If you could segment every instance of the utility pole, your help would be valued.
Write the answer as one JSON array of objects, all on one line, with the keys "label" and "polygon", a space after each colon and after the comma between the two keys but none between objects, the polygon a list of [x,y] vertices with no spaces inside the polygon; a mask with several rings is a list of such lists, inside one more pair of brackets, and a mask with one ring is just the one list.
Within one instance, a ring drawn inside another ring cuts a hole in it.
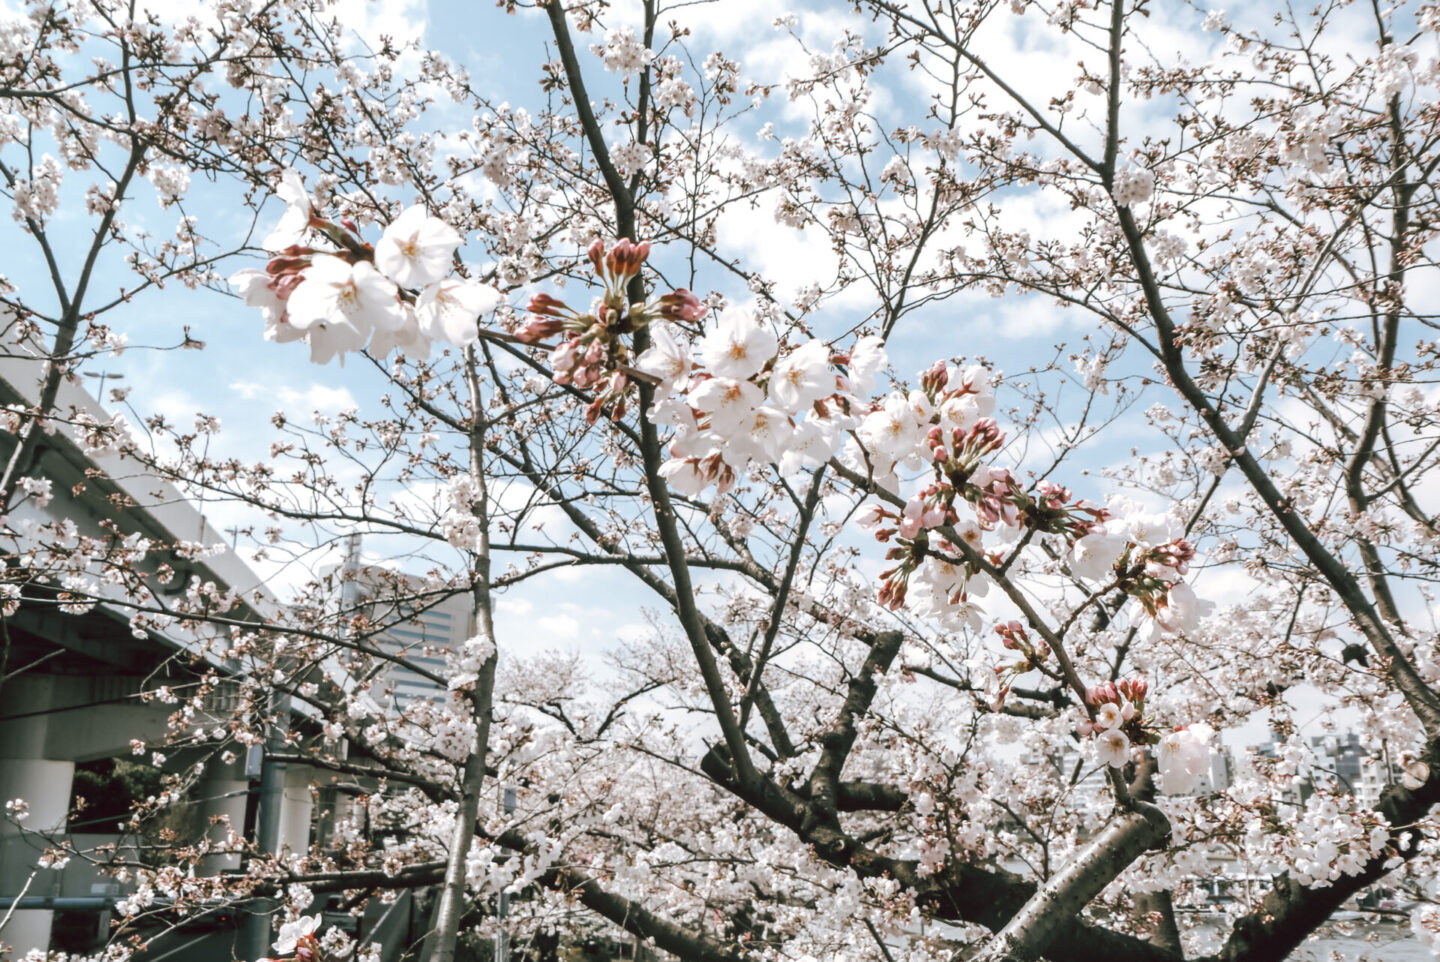
[{"label": "utility pole", "polygon": [[[502,890],[498,897],[497,919],[500,923],[494,938],[494,962],[509,962],[509,938],[503,924],[508,913],[509,893]],[[516,808],[517,798],[517,789],[513,786],[505,786],[502,791],[502,808],[505,815],[511,815]]]},{"label": "utility pole", "polygon": [[[275,717],[268,731],[261,768],[258,823],[256,845],[262,854],[279,854],[281,822],[287,765],[274,757],[284,749],[290,718],[290,695],[277,693],[272,700]],[[270,903],[259,899],[252,904],[243,926],[241,957],[247,962],[255,962],[269,956],[272,937]]]}]

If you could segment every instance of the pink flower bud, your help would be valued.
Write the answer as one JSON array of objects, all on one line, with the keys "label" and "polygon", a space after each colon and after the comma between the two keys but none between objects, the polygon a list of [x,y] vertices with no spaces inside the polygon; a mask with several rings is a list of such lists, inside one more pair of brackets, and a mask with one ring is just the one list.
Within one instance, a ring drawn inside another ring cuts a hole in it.
[{"label": "pink flower bud", "polygon": [[546,338],[563,330],[564,322],[556,318],[534,317],[529,317],[515,330],[515,336],[523,342],[529,343]]},{"label": "pink flower bud", "polygon": [[527,309],[532,314],[549,317],[573,316],[574,312],[566,303],[545,293],[538,293],[532,296]]},{"label": "pink flower bud", "polygon": [[866,530],[876,528],[883,521],[887,514],[879,504],[871,503],[860,509],[855,516],[855,523]]},{"label": "pink flower bud", "polygon": [[567,340],[552,350],[550,357],[551,365],[554,372],[558,373],[568,373],[574,370],[579,362],[576,352],[577,343],[573,340]]},{"label": "pink flower bud", "polygon": [[697,297],[687,289],[678,289],[660,298],[660,313],[664,316],[677,320],[682,320],[692,322],[702,319],[708,310],[701,305]]}]

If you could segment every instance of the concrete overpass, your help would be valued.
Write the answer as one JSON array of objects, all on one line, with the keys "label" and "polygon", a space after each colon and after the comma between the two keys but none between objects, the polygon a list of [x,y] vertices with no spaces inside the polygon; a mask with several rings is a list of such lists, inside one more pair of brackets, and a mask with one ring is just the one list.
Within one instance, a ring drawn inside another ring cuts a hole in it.
[{"label": "concrete overpass", "polygon": [[[74,863],[62,871],[37,866],[46,834],[67,834],[75,765],[111,757],[130,757],[132,738],[154,746],[163,742],[172,705],[138,696],[166,685],[180,691],[207,672],[233,673],[241,666],[220,662],[207,651],[205,635],[178,629],[133,633],[118,589],[86,614],[63,614],[51,590],[31,584],[19,610],[0,626],[8,651],[0,697],[0,799],[24,799],[30,810],[22,825],[0,823],[0,918],[15,908],[0,935],[18,954],[49,947],[57,906],[109,901],[121,888],[88,866]],[[28,501],[8,519],[15,532],[27,521],[42,523],[70,519],[81,534],[102,537],[108,524],[121,536],[136,533],[163,544],[182,539],[212,545],[226,541],[175,488],[112,455],[89,456],[64,430],[44,436],[34,475],[52,480],[54,499],[43,510]],[[238,833],[244,826],[261,760],[256,753],[227,765],[210,764],[197,791],[200,824],[222,815]],[[231,550],[198,563],[154,554],[141,565],[150,575],[168,559],[180,573],[171,584],[180,591],[193,575],[251,598],[241,616],[261,616],[276,604],[254,573]],[[309,843],[312,770],[292,765],[284,772],[277,844],[301,850]],[[0,347],[0,405],[35,405],[45,361],[8,337]],[[56,410],[60,415],[108,420],[108,415],[77,383],[62,384]],[[0,557],[36,547],[0,533]],[[223,689],[205,706],[218,722],[227,708]],[[211,859],[213,871],[239,868],[238,854]],[[0,464],[10,456],[17,439],[0,433]],[[194,763],[195,753],[179,753],[166,763],[170,769]],[[76,842],[115,841],[78,836]]]}]

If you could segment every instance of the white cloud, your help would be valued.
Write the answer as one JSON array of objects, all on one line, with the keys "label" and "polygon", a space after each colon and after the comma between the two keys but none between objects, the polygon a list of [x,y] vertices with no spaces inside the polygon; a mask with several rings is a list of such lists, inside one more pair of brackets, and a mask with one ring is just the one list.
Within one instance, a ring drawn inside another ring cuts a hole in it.
[{"label": "white cloud", "polygon": [[566,614],[554,614],[540,617],[534,621],[534,627],[541,640],[551,645],[571,642],[579,639],[581,632],[581,625],[576,617]]},{"label": "white cloud", "polygon": [[355,397],[347,386],[332,387],[317,383],[300,390],[290,387],[279,387],[254,381],[239,381],[231,384],[229,389],[245,400],[250,401],[272,398],[286,405],[298,406],[306,410],[332,413],[358,406]]}]

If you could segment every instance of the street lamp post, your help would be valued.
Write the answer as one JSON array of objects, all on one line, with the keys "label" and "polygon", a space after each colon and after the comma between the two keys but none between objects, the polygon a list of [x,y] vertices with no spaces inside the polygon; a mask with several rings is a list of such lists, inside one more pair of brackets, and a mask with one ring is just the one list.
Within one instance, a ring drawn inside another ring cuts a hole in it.
[{"label": "street lamp post", "polygon": [[90,372],[83,372],[86,377],[98,379],[96,398],[103,404],[104,402],[104,384],[107,379],[118,380],[122,380],[125,376],[119,373],[105,372]]}]

